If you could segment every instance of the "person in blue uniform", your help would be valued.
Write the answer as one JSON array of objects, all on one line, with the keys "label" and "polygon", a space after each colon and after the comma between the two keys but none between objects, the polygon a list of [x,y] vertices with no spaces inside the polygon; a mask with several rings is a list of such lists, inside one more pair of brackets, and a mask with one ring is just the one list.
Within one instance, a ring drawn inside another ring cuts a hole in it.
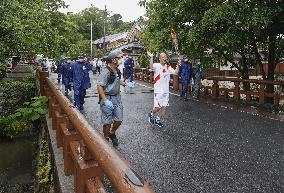
[{"label": "person in blue uniform", "polygon": [[134,59],[133,61],[132,57],[127,57],[124,63],[124,70],[125,70],[124,74],[124,78],[125,80],[129,80],[131,82],[133,81],[134,65]]},{"label": "person in blue uniform", "polygon": [[83,110],[84,100],[86,94],[86,90],[91,87],[91,84],[89,75],[89,71],[93,70],[92,69],[92,65],[86,61],[85,62],[84,57],[83,55],[79,55],[78,57],[78,61],[74,62],[71,66],[71,70],[70,73],[72,76],[73,83],[74,97],[74,104],[77,109],[82,110]]},{"label": "person in blue uniform", "polygon": [[62,80],[63,85],[64,83],[65,89],[65,96],[68,96],[68,90],[71,90],[72,75],[70,75],[71,69],[71,59],[70,57],[66,57],[66,62],[63,63],[61,68]]},{"label": "person in blue uniform", "polygon": [[180,82],[182,86],[182,90],[181,97],[185,98],[184,99],[184,100],[188,100],[188,90],[190,83],[190,82],[192,75],[192,65],[186,57],[185,59],[183,59],[182,63],[179,70],[179,76]]},{"label": "person in blue uniform", "polygon": [[57,79],[58,83],[60,83],[61,77],[62,66],[64,62],[64,60],[57,61],[57,65],[56,63],[57,67],[56,72],[58,75]]},{"label": "person in blue uniform", "polygon": [[200,94],[201,82],[203,80],[202,65],[200,61],[200,59],[197,59],[194,64],[193,67],[193,77],[194,81],[193,90],[193,98],[199,98]]}]

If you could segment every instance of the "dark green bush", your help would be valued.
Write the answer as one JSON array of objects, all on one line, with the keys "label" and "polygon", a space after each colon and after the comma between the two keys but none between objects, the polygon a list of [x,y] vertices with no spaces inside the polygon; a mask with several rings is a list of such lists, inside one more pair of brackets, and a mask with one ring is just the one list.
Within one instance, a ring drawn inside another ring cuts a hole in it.
[{"label": "dark green bush", "polygon": [[21,81],[1,81],[0,84],[0,90],[3,94],[2,98],[0,102],[0,106],[2,106],[2,112],[0,112],[0,115],[5,116],[9,115],[15,112],[15,110],[21,107],[24,103],[25,102],[30,102],[32,98],[36,96],[36,85],[35,76],[31,76],[26,78]]},{"label": "dark green bush", "polygon": [[5,116],[0,116],[0,137],[6,137],[11,139],[18,135],[22,133],[30,130],[33,128],[33,124],[40,120],[43,120],[48,111],[46,103],[47,103],[47,99],[45,96],[42,96],[33,98],[31,102],[26,102],[24,103],[24,107],[20,108],[17,109],[13,114]]},{"label": "dark green bush", "polygon": [[6,65],[2,64],[0,64],[0,80],[4,77],[6,76]]}]

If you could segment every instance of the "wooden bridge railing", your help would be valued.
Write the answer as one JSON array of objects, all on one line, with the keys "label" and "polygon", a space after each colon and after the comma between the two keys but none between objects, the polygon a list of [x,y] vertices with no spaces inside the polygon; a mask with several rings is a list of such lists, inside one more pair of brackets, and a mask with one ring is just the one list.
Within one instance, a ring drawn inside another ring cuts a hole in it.
[{"label": "wooden bridge railing", "polygon": [[[243,98],[240,96],[244,96],[246,101],[248,102],[252,100],[252,97],[258,98],[259,105],[264,105],[267,98],[273,98],[274,104],[276,109],[279,109],[280,100],[284,99],[284,95],[277,91],[275,91],[272,93],[267,92],[265,88],[266,85],[274,85],[284,86],[284,82],[278,81],[270,81],[251,79],[228,78],[226,77],[212,76],[214,77],[206,77],[206,80],[212,81],[213,83],[211,86],[207,85],[203,85],[204,94],[210,95],[214,98],[218,98],[220,96],[224,96],[225,98],[229,98],[230,93],[235,101],[239,101]],[[136,68],[134,77],[138,80],[140,80],[145,82],[152,83],[153,78],[153,74],[149,70],[145,69],[140,69]],[[171,79],[173,90],[180,91],[179,81],[178,79],[178,75],[174,75]],[[220,84],[222,81],[231,82],[234,86],[233,88],[228,88],[227,86],[221,87]],[[256,88],[258,89],[252,89],[246,90],[242,88],[244,84],[249,84],[251,87],[253,83]]]},{"label": "wooden bridge railing", "polygon": [[133,168],[102,136],[98,131],[89,124],[85,118],[61,92],[48,77],[48,72],[38,70],[37,73],[41,94],[48,97],[49,117],[52,118],[52,127],[56,132],[57,147],[63,147],[64,172],[66,176],[74,175],[74,188],[76,193],[106,193],[103,183],[104,176],[107,176],[115,190],[120,193],[153,193],[154,191],[147,182],[136,173]]},{"label": "wooden bridge railing", "polygon": [[[212,86],[204,86],[204,93],[208,95],[210,90],[213,98],[218,98],[222,94],[225,98],[229,98],[229,93],[232,93],[233,98],[237,101],[241,100],[241,95],[243,95],[246,101],[249,102],[251,101],[253,96],[257,98],[258,98],[259,105],[261,105],[261,106],[265,104],[267,98],[273,98],[274,104],[276,109],[280,108],[279,107],[280,99],[284,99],[284,94],[277,91],[272,92],[274,93],[267,92],[265,88],[267,84],[268,85],[270,85],[277,86],[275,85],[284,86],[284,82],[282,81],[269,81],[265,80],[247,79],[232,78],[222,77],[208,77],[205,79],[209,80],[213,81],[213,82]],[[223,81],[229,82],[234,85],[233,88],[224,87],[220,87],[220,82],[222,82]],[[250,89],[244,89],[244,88],[245,83],[249,85]],[[252,88],[252,84],[254,85]]]}]

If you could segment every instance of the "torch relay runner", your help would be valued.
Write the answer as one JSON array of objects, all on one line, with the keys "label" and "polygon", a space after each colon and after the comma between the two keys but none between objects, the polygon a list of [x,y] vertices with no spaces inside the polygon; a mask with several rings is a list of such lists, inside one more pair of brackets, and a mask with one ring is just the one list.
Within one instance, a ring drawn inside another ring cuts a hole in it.
[{"label": "torch relay runner", "polygon": [[155,63],[150,65],[151,68],[154,72],[154,78],[153,82],[154,86],[154,105],[153,110],[149,113],[149,117],[148,119],[151,124],[156,125],[159,127],[163,127],[164,126],[162,122],[161,121],[162,118],[165,114],[166,107],[169,106],[169,89],[170,75],[175,73],[175,71],[170,65],[168,61],[168,57],[167,57],[166,53],[161,53],[159,59],[160,59],[160,63]]}]

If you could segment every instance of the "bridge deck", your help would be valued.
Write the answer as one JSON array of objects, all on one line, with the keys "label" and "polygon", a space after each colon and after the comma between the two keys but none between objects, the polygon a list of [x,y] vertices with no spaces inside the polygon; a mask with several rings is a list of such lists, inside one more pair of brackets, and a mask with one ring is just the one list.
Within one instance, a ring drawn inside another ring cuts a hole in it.
[{"label": "bridge deck", "polygon": [[[151,126],[146,119],[153,103],[153,94],[149,88],[138,86],[129,94],[122,91],[122,98],[124,106],[124,122],[117,134],[120,143],[117,149],[153,187],[158,193],[219,192],[284,192],[284,122],[278,121],[233,110],[210,105],[192,100],[185,102],[175,95],[170,95],[170,105],[167,109],[163,128]],[[85,108],[82,112],[90,123],[96,125],[102,134],[102,128],[100,122],[100,114],[94,76],[93,81],[92,88],[87,91]],[[56,77],[53,73],[51,77]]]}]

